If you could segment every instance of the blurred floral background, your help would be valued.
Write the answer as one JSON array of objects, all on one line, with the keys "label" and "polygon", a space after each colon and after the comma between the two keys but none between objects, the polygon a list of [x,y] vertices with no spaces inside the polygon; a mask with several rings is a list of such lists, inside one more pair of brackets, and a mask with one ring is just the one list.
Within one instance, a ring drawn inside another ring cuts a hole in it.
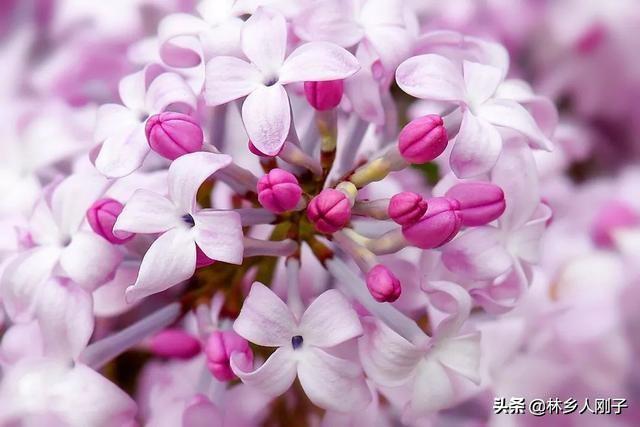
[{"label": "blurred floral background", "polygon": [[[240,387],[217,394],[214,403],[234,414],[215,424],[206,412],[203,424],[182,417],[183,408],[198,394],[193,386],[201,380],[201,362],[159,357],[143,346],[121,353],[98,371],[137,403],[135,411],[123,403],[122,422],[114,416],[93,418],[79,410],[84,404],[94,405],[100,393],[89,390],[85,402],[82,387],[73,388],[74,397],[46,397],[47,413],[63,408],[65,415],[55,421],[32,414],[41,410],[40,403],[25,404],[19,409],[9,395],[31,396],[57,384],[54,375],[29,381],[19,376],[52,368],[14,368],[37,347],[31,323],[22,324],[0,306],[0,421],[3,425],[221,425],[358,426],[362,425],[471,426],[640,426],[640,117],[640,2],[634,0],[408,0],[403,3],[416,34],[440,30],[454,31],[504,45],[510,57],[509,76],[528,82],[537,96],[550,98],[559,112],[551,151],[532,150],[540,181],[532,189],[553,212],[541,241],[537,267],[531,271],[529,288],[512,310],[498,316],[473,307],[469,321],[482,333],[479,385],[459,387],[455,401],[424,418],[407,422],[394,408],[396,395],[381,393],[375,410],[369,409],[359,418],[330,417],[306,400],[295,404],[285,399],[269,402]],[[49,197],[51,187],[64,177],[89,168],[99,146],[93,136],[99,105],[120,102],[118,86],[122,78],[151,63],[163,63],[158,47],[158,26],[166,16],[178,13],[195,14],[195,0],[0,0],[0,112],[4,119],[0,140],[0,259],[5,267],[30,237],[23,234],[36,200]],[[175,299],[177,294],[163,293],[132,310],[124,306],[122,285],[92,289],[95,325],[89,335],[94,343]],[[496,414],[501,398],[511,398],[577,400],[575,413],[533,416],[528,409],[521,414]],[[391,80],[388,91],[396,102],[398,127],[432,110],[428,101],[414,101]],[[405,170],[401,182],[431,187],[448,173],[448,166],[440,160]],[[256,157],[247,155],[246,136],[239,136],[241,142],[226,150],[239,164],[257,174],[261,169]],[[293,22],[309,1],[282,0],[269,2]],[[596,399],[626,400],[620,415],[595,412]],[[231,295],[227,299],[221,317],[236,318],[243,298]],[[407,276],[427,262],[423,257],[402,261]],[[138,268],[117,270],[123,284],[131,285]],[[287,393],[291,400],[303,393],[297,385]],[[228,134],[242,128],[238,117]],[[89,254],[88,266],[103,263]],[[370,194],[392,194],[392,190],[371,190]],[[317,294],[318,283],[309,286],[308,294]],[[579,414],[588,398],[592,408]],[[64,382],[86,382],[80,373],[76,379]],[[147,188],[155,187],[149,173]],[[186,320],[192,330],[195,317]]]}]

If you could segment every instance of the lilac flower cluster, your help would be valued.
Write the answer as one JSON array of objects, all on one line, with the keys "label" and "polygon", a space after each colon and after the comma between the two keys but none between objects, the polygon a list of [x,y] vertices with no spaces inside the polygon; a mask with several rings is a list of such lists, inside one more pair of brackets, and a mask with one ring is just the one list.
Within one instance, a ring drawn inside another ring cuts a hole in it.
[{"label": "lilac flower cluster", "polygon": [[[558,42],[527,71],[520,62],[510,67],[510,56],[524,55],[537,14],[518,11],[519,31],[512,35],[506,18],[488,6],[402,0],[291,0],[111,1],[108,6],[73,0],[26,1],[40,12],[5,34],[0,57],[9,59],[10,84],[0,83],[0,109],[11,122],[3,139],[0,259],[0,426],[228,426],[290,425],[347,426],[433,425],[467,417],[470,423],[486,423],[490,417],[464,407],[464,402],[483,401],[514,392],[517,376],[552,376],[562,358],[546,358],[590,309],[613,313],[625,295],[639,295],[621,285],[612,297],[596,278],[601,274],[631,277],[640,235],[640,207],[619,182],[640,182],[635,168],[612,184],[582,188],[568,179],[571,166],[598,152],[589,102],[602,94],[575,90],[572,108],[558,112],[555,103],[581,83],[565,77],[579,63],[566,59],[564,72],[546,70],[567,50],[582,58],[610,32],[607,26],[576,28],[572,41]],[[609,318],[575,339],[583,351],[609,330],[633,325],[632,314],[624,314],[617,328]],[[568,200],[595,196],[603,208],[587,216]],[[553,22],[563,11],[526,0],[521,7],[534,9]],[[614,375],[626,376],[625,363],[602,356],[603,363]],[[17,3],[0,12],[0,22],[12,22],[23,11]],[[550,340],[538,323],[567,333]],[[57,48],[44,54],[33,47],[49,43]],[[586,293],[579,290],[581,281],[595,281]],[[611,333],[612,347],[625,340]],[[516,351],[531,343],[530,353]],[[533,90],[534,82],[549,98]]]}]

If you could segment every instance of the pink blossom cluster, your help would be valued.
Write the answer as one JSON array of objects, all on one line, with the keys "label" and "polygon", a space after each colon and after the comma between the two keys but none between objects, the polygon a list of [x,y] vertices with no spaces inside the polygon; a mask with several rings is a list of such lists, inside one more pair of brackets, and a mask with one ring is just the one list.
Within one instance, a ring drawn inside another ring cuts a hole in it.
[{"label": "pink blossom cluster", "polygon": [[[0,10],[0,54],[7,76],[0,81],[0,111],[8,118],[0,146],[0,426],[420,426],[539,425],[536,417],[509,418],[490,411],[494,397],[640,397],[640,371],[633,366],[640,351],[637,312],[640,236],[639,169],[624,164],[633,159],[640,136],[636,96],[640,91],[636,45],[626,37],[640,20],[640,10],[627,2],[499,0],[493,2],[385,0],[116,0],[105,3],[77,0],[8,1]],[[576,415],[542,425],[595,425],[605,419]],[[614,422],[632,426],[640,414],[633,406]],[[614,156],[603,143],[614,139],[621,145]]]}]

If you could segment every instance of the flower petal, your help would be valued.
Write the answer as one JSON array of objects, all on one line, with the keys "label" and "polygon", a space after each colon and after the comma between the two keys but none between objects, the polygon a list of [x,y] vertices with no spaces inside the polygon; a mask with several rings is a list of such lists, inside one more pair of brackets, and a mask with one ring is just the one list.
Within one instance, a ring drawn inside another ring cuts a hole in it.
[{"label": "flower petal", "polygon": [[422,285],[422,289],[428,294],[430,303],[438,310],[447,314],[447,316],[438,322],[433,328],[433,337],[438,340],[452,336],[457,333],[468,318],[470,314],[472,305],[472,300],[467,290],[460,285],[452,282],[442,281],[428,281]]},{"label": "flower petal", "polygon": [[463,61],[463,69],[465,86],[469,100],[478,105],[486,101],[493,96],[502,80],[503,77],[500,69],[492,66],[470,61]]},{"label": "flower petal", "polygon": [[197,65],[200,61],[200,57],[194,50],[187,47],[184,43],[188,38],[198,42],[197,38],[188,36],[195,36],[202,32],[206,31],[209,27],[205,21],[192,15],[184,13],[174,13],[161,20],[158,26],[158,42],[160,46],[159,53],[162,59],[167,65],[177,67],[191,67]]},{"label": "flower petal", "polygon": [[321,408],[343,412],[349,412],[362,409],[371,401],[371,395],[359,366],[353,362],[335,357],[317,348],[307,347],[300,356],[298,363],[298,376],[303,389],[311,401]]},{"label": "flower petal", "polygon": [[220,261],[241,265],[243,258],[243,234],[240,216],[237,212],[227,211],[202,210],[193,215],[195,222],[195,240],[198,246],[205,254],[208,258]]},{"label": "flower petal", "polygon": [[194,399],[185,409],[182,416],[182,425],[192,427],[223,427],[223,415],[221,412],[209,399],[202,395],[197,395]]},{"label": "flower petal", "polygon": [[241,40],[242,49],[245,54],[260,70],[263,74],[268,75],[272,73],[277,73],[284,60],[287,42],[287,30],[285,18],[278,12],[272,9],[260,7],[246,22],[242,31]]},{"label": "flower petal", "polygon": [[119,104],[104,104],[99,107],[96,114],[96,125],[94,131],[94,141],[99,143],[103,142],[110,137],[121,134],[128,135],[139,124],[139,120],[133,111]]},{"label": "flower petal", "polygon": [[141,166],[149,152],[149,148],[145,134],[144,123],[139,123],[132,129],[130,133],[118,133],[106,139],[103,143],[95,160],[95,166],[102,174],[109,178],[119,178],[130,174]]},{"label": "flower petal", "polygon": [[363,334],[363,330],[357,315],[351,305],[339,291],[335,290],[328,290],[320,295],[311,303],[302,316],[300,322],[300,331],[306,343],[318,347],[331,347]]},{"label": "flower petal", "polygon": [[490,123],[494,125],[514,130],[526,136],[532,147],[549,151],[553,149],[553,144],[544,134],[533,119],[531,115],[525,108],[515,101],[503,99],[492,99],[481,105],[478,109],[478,116]]},{"label": "flower petal", "polygon": [[358,340],[360,360],[367,375],[378,384],[391,387],[398,386],[407,382],[413,373],[423,354],[420,349],[396,333],[383,323],[373,319],[365,319],[363,323],[365,333],[362,338]]},{"label": "flower petal", "polygon": [[239,358],[245,357],[240,353],[236,352],[231,354],[230,363],[231,369],[242,381],[245,384],[260,391],[268,396],[273,397],[279,396],[289,389],[293,383],[296,377],[296,362],[293,355],[293,349],[289,348],[278,348],[259,368],[253,371],[249,372],[243,370]]},{"label": "flower petal", "polygon": [[244,125],[250,139],[257,149],[266,155],[278,155],[289,131],[291,121],[289,99],[283,86],[278,84],[268,87],[261,87],[252,92],[245,100],[242,107],[242,116]]},{"label": "flower petal", "polygon": [[485,226],[481,227],[475,227],[465,232],[446,245],[443,249],[442,261],[449,270],[466,278],[481,280],[493,279],[507,271],[511,265],[511,257],[504,245],[500,231],[494,227]]},{"label": "flower petal", "polygon": [[145,100],[146,111],[150,113],[157,113],[165,110],[168,106],[175,105],[180,105],[189,107],[195,110],[197,101],[196,96],[183,78],[179,74],[167,72],[160,75],[155,78],[150,85],[146,93]]},{"label": "flower petal", "polygon": [[193,213],[195,208],[197,191],[205,180],[219,170],[227,166],[233,161],[229,155],[207,152],[195,152],[181,156],[173,161],[169,169],[168,179],[169,183],[169,196],[181,212],[187,213]]},{"label": "flower petal", "polygon": [[326,42],[311,42],[302,45],[293,51],[287,58],[280,69],[279,76],[279,83],[284,84],[295,82],[312,81],[320,81],[344,79],[356,73],[360,67],[356,58],[350,53],[344,49],[332,43]]},{"label": "flower petal", "polygon": [[297,328],[296,321],[291,311],[279,297],[262,283],[254,282],[249,293],[244,302],[240,313],[233,326],[234,330],[241,336],[255,344],[272,347],[281,346],[291,347],[291,338],[297,334]]},{"label": "flower petal", "polygon": [[235,57],[225,56],[218,56],[210,60],[206,66],[206,79],[204,95],[207,105],[214,106],[220,105],[242,97],[248,95],[262,85],[263,77],[259,70],[252,64]]},{"label": "flower petal", "polygon": [[81,232],[74,235],[69,245],[63,249],[60,258],[60,265],[70,279],[87,290],[92,291],[109,280],[113,275],[123,256],[120,250],[102,238],[93,233],[87,232]]},{"label": "flower petal", "polygon": [[126,302],[134,302],[145,297],[165,290],[191,277],[195,271],[196,259],[196,248],[192,236],[185,229],[177,228],[168,231],[159,237],[151,246],[143,258],[136,282],[126,290]]},{"label": "flower petal", "polygon": [[430,359],[424,361],[418,365],[417,373],[414,382],[413,391],[411,399],[407,409],[411,416],[419,418],[448,407],[454,404],[457,396],[451,379],[445,367],[440,364],[437,360]]},{"label": "flower petal", "polygon": [[463,77],[460,68],[448,59],[442,56],[434,54],[427,54],[409,58],[401,64],[396,71],[396,80],[401,89],[412,96],[424,99],[443,101],[462,102],[465,98],[465,90]]},{"label": "flower petal", "polygon": [[69,281],[64,281],[56,279],[52,279],[43,284],[37,304],[36,314],[42,333],[45,354],[50,357],[71,358],[75,359],[86,346],[93,332],[94,320],[91,295],[81,288]]},{"label": "flower petal", "polygon": [[469,178],[489,171],[495,164],[500,154],[502,147],[502,139],[499,133],[492,125],[485,121],[476,117],[469,111],[465,111],[460,130],[455,139],[450,158],[450,166],[458,178]]},{"label": "flower petal", "polygon": [[480,339],[481,337],[478,331],[473,333],[444,340],[438,343],[437,348],[438,359],[444,366],[477,384],[481,383],[479,372],[481,352]]},{"label": "flower petal", "polygon": [[323,41],[331,42],[343,47],[349,47],[354,45],[360,41],[364,35],[362,28],[355,22],[353,15],[353,6],[348,2],[340,0],[332,0],[328,1],[318,2],[312,3],[306,7],[295,17],[294,24],[294,30],[297,36],[304,40]]},{"label": "flower petal", "polygon": [[158,233],[166,231],[180,224],[180,215],[175,205],[170,201],[164,197],[154,192],[143,189],[138,189],[126,203],[122,211],[118,216],[113,228],[114,232],[121,231],[136,233]]},{"label": "flower petal", "polygon": [[2,302],[7,313],[12,320],[22,322],[31,319],[33,315],[38,294],[44,281],[49,278],[60,257],[60,249],[56,247],[38,247],[17,255],[8,261],[3,270],[0,282],[0,289],[2,297]]}]

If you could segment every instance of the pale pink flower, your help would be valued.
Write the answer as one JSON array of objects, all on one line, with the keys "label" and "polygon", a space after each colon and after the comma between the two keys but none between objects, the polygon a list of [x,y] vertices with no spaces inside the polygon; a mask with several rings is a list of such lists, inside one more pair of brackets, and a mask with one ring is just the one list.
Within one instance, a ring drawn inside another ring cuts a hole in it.
[{"label": "pale pink flower", "polygon": [[279,13],[269,9],[259,8],[245,24],[242,33],[242,50],[250,62],[231,56],[217,56],[207,63],[205,90],[205,98],[208,105],[220,105],[247,96],[242,105],[242,118],[249,137],[258,150],[268,155],[274,155],[279,152],[289,132],[291,117],[289,98],[284,86],[290,83],[309,81],[322,81],[343,79],[354,74],[359,67],[355,57],[339,46],[326,42],[315,42],[303,44],[286,56],[287,28],[285,18]]},{"label": "pale pink flower", "polygon": [[149,66],[138,72],[125,77],[120,81],[119,92],[124,105],[114,104],[106,104],[99,107],[94,137],[95,141],[102,144],[95,158],[95,167],[107,177],[124,177],[140,167],[150,150],[145,133],[145,125],[148,117],[161,112],[172,106],[188,109],[195,109],[197,98],[185,81],[177,74],[163,71],[160,66]]},{"label": "pale pink flower", "polygon": [[231,366],[234,372],[246,384],[274,397],[280,395],[289,389],[297,376],[309,399],[322,408],[345,412],[364,407],[370,400],[370,393],[358,365],[351,361],[334,356],[325,350],[361,335],[362,329],[357,314],[343,296],[337,290],[329,290],[317,297],[299,318],[271,290],[259,282],[255,282],[243,305],[240,315],[234,323],[234,330],[241,336],[258,345],[277,348],[262,366],[251,372],[241,369],[243,353],[232,353]]},{"label": "pale pink flower", "polygon": [[198,209],[196,202],[196,194],[201,184],[211,175],[231,163],[231,158],[226,155],[203,152],[197,152],[182,156],[174,161],[169,168],[168,182],[169,192],[168,198],[154,192],[142,189],[137,190],[125,206],[114,226],[114,232],[122,231],[151,234],[162,233],[158,239],[153,243],[143,258],[136,283],[126,290],[127,300],[132,302],[144,297],[167,289],[191,277],[196,269],[196,244],[210,259],[239,264],[243,261],[243,234],[238,213],[231,211],[218,211],[210,209]]},{"label": "pale pink flower", "polygon": [[516,100],[500,97],[498,90],[504,78],[503,70],[491,65],[463,60],[461,66],[446,57],[435,54],[427,54],[413,57],[402,63],[397,69],[396,79],[400,87],[409,94],[419,98],[441,102],[446,102],[459,107],[463,113],[460,129],[455,139],[450,159],[451,168],[458,177],[467,178],[487,172],[494,166],[501,152],[505,130],[515,132],[525,138],[532,147],[541,149],[550,150],[552,145],[548,138],[525,107]]}]

